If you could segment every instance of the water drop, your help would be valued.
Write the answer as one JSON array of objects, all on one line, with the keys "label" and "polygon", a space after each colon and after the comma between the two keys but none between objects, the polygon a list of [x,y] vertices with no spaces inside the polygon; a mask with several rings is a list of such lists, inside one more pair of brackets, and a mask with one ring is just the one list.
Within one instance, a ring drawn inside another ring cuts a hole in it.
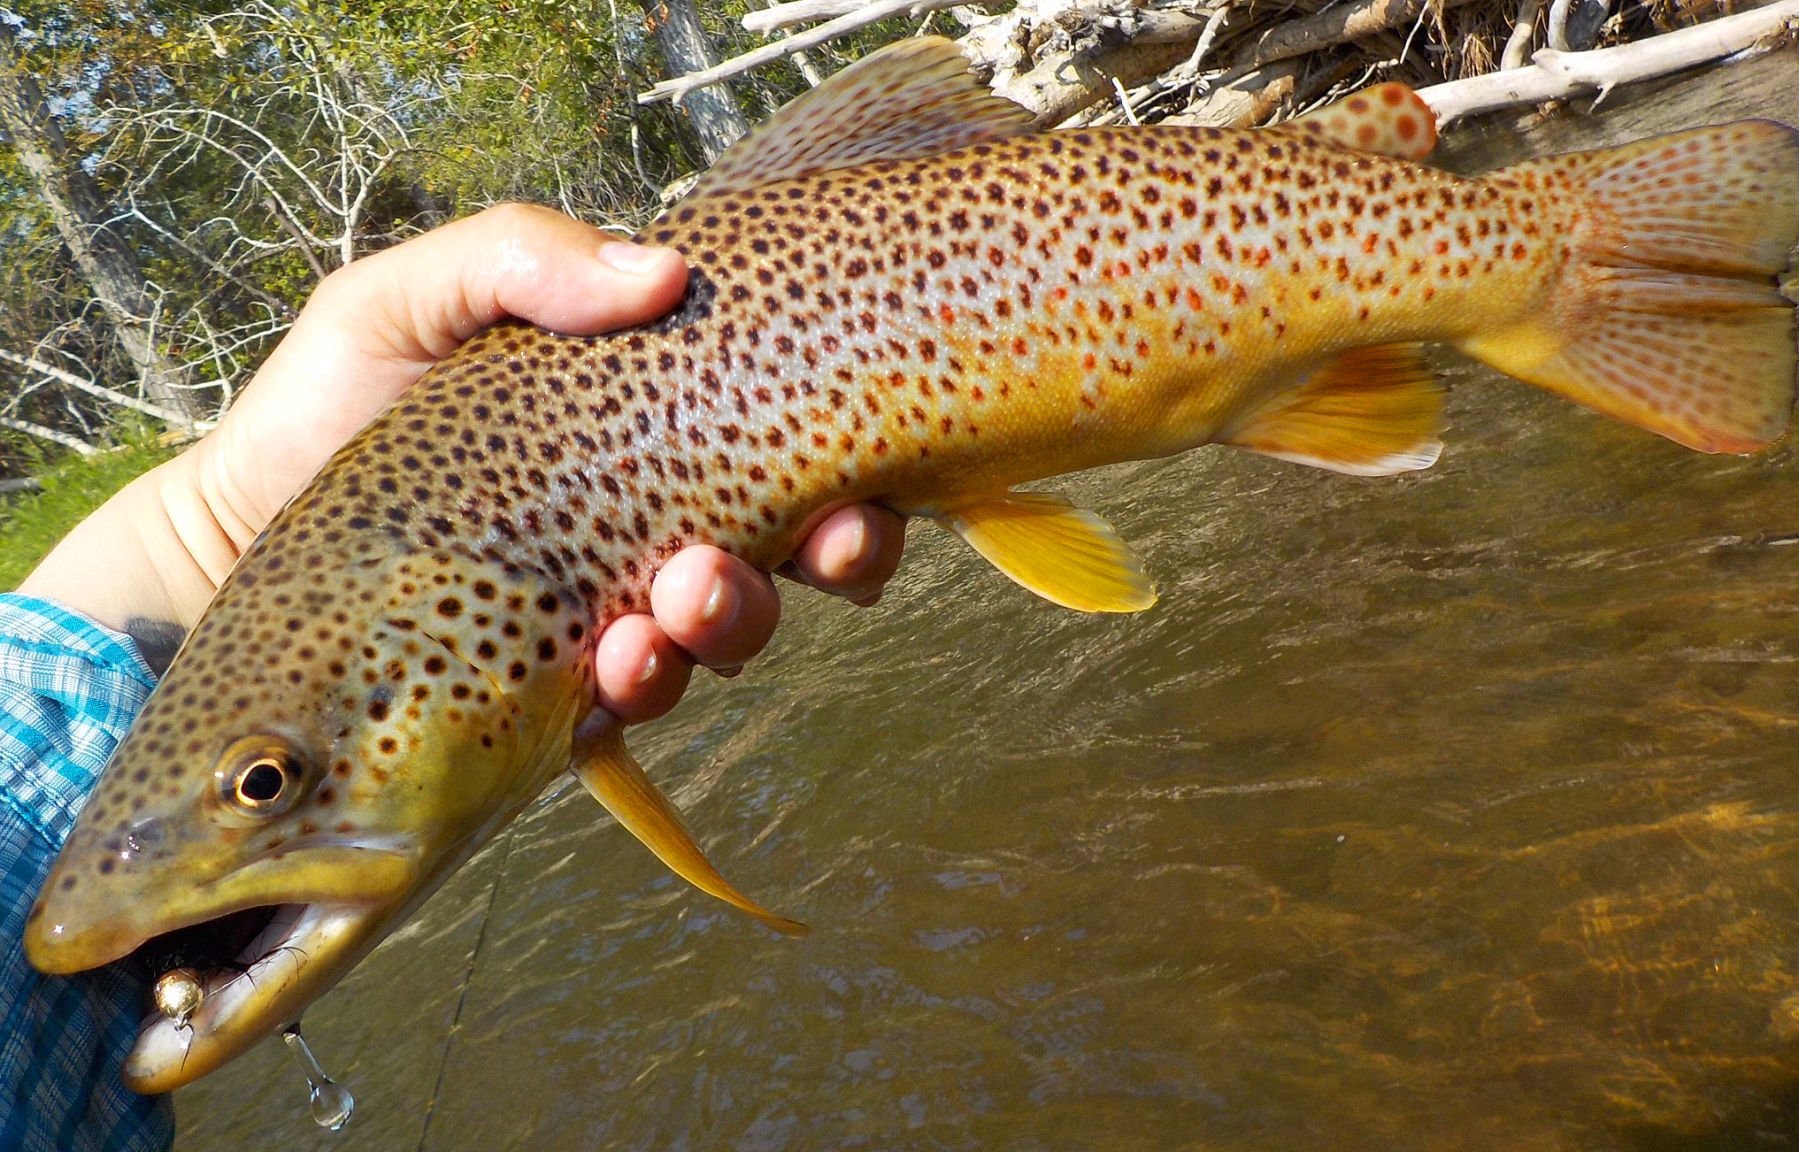
[{"label": "water drop", "polygon": [[294,1053],[301,1064],[308,1083],[312,1117],[318,1125],[332,1131],[341,1130],[350,1120],[354,1107],[354,1099],[348,1090],[330,1078],[323,1070],[301,1033],[297,1023],[283,1031],[283,1040]]}]

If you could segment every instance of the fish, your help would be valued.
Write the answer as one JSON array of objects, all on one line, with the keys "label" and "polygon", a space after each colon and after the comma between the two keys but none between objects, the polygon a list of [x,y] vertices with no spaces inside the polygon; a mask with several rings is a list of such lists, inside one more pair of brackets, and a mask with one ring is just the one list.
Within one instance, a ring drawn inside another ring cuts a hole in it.
[{"label": "fish", "polygon": [[692,271],[685,297],[665,319],[602,337],[566,337],[507,320],[476,335],[348,442],[242,555],[116,752],[28,915],[27,954],[44,973],[77,973],[127,958],[184,969],[173,1011],[150,1009],[122,1075],[137,1092],[164,1092],[208,1073],[292,1022],[565,771],[683,877],[784,933],[804,926],[753,901],[719,874],[595,699],[591,658],[599,624],[647,607],[654,572],[682,547],[707,542],[773,571],[821,515],[863,500],[937,522],[1030,592],[1080,612],[1137,612],[1156,602],[1152,576],[1105,519],[1031,483],[1070,471],[1217,444],[1361,477],[1425,469],[1441,453],[1443,386],[1422,355],[1431,342],[1699,452],[1752,453],[1785,436],[1795,394],[1794,308],[1778,288],[1799,237],[1799,131],[1752,119],[1460,177],[1425,165],[1437,132],[1428,104],[1399,83],[1376,86],[1311,114],[1259,130],[1149,126],[1047,130],[976,80],[953,42],[921,37],[873,54],[794,101],[730,150],[638,238],[682,251]]}]

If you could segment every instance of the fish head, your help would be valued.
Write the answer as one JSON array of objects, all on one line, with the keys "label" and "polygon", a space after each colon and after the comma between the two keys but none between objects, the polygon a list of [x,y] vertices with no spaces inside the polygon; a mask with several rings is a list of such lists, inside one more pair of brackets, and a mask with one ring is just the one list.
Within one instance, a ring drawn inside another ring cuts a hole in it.
[{"label": "fish head", "polygon": [[446,552],[370,558],[332,565],[276,564],[252,551],[221,590],[110,761],[30,912],[25,941],[30,962],[46,973],[71,974],[133,956],[155,977],[180,966],[200,973],[200,1004],[174,1018],[153,1007],[125,1069],[126,1084],[142,1093],[164,1092],[206,1074],[298,1017],[568,764],[570,732],[591,701],[586,619],[572,598],[514,567]]}]

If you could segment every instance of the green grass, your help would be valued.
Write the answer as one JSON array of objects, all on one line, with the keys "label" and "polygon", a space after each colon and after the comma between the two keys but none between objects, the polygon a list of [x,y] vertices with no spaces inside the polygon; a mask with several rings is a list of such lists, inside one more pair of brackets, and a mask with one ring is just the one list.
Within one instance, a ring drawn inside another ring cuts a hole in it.
[{"label": "green grass", "polygon": [[66,533],[132,479],[174,455],[178,449],[143,443],[134,443],[86,457],[71,456],[38,473],[44,490],[15,494],[0,500],[0,589],[13,589]]}]

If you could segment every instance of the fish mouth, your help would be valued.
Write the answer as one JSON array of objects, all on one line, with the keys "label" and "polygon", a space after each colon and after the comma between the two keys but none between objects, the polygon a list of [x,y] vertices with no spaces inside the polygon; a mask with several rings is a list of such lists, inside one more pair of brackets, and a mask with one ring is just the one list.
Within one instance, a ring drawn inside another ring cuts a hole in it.
[{"label": "fish mouth", "polygon": [[126,1086],[145,1095],[167,1092],[206,1075],[281,1028],[296,1022],[303,1011],[378,940],[392,912],[362,904],[317,903],[264,905],[236,911],[152,938],[131,954],[155,978],[177,969],[186,969],[186,979],[198,986],[199,1004],[182,1020],[153,1005],[122,1071]]}]

